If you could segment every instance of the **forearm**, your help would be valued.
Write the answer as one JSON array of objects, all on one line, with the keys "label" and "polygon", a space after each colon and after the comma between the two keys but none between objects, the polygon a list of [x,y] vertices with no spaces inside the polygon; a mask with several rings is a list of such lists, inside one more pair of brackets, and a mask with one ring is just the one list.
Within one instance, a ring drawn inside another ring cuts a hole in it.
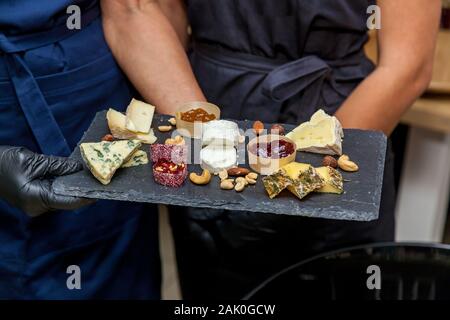
[{"label": "forearm", "polygon": [[120,1],[106,0],[102,2],[103,24],[106,39],[117,61],[128,77],[143,97],[150,102],[156,105],[158,113],[173,114],[179,105],[187,101],[206,100],[197,83],[184,50],[174,30],[162,12],[157,1],[136,1],[140,5],[134,5],[132,1]]},{"label": "forearm", "polygon": [[157,0],[160,4],[162,11],[170,22],[172,26],[177,34],[180,41],[184,48],[187,49],[189,40],[188,27],[189,24],[185,6],[184,0]]},{"label": "forearm", "polygon": [[394,68],[384,67],[378,67],[373,73],[360,84],[344,103],[336,113],[336,115],[345,128],[352,128],[376,130],[382,131],[389,136],[400,120],[403,114],[423,92],[426,88],[429,82],[430,74],[430,70],[422,70],[416,73],[407,70],[403,72]]}]

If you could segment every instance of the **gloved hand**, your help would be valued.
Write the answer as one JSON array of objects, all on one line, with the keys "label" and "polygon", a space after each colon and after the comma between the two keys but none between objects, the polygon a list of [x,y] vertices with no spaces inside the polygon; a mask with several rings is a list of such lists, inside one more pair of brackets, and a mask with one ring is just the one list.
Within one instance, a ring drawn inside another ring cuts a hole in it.
[{"label": "gloved hand", "polygon": [[26,212],[29,216],[34,217],[53,210],[72,210],[94,202],[94,200],[74,197],[62,196],[55,194],[52,189],[52,178],[55,177],[74,173],[83,169],[82,163],[66,158],[50,156],[34,153],[27,149],[22,147],[0,146],[0,197],[15,206]]}]

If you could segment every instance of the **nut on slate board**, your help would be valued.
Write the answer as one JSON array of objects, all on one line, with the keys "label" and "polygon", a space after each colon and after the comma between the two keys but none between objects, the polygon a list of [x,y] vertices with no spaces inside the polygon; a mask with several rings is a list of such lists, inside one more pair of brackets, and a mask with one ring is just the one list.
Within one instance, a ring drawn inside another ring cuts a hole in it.
[{"label": "nut on slate board", "polygon": [[168,131],[172,130],[172,126],[170,125],[164,125],[162,126],[158,126],[158,130],[161,132],[168,132]]},{"label": "nut on slate board", "polygon": [[193,172],[189,175],[190,180],[195,184],[200,185],[205,185],[209,183],[211,179],[211,174],[208,170],[204,169],[201,175],[199,175]]},{"label": "nut on slate board", "polygon": [[273,125],[272,126],[270,132],[272,134],[285,135],[285,128],[280,124],[275,124]]},{"label": "nut on slate board", "polygon": [[263,133],[264,129],[264,124],[260,121],[255,121],[253,125],[253,131],[254,131],[256,135],[261,135],[259,134]]},{"label": "nut on slate board", "polygon": [[240,167],[235,167],[227,170],[228,176],[237,177],[245,176],[250,173],[250,170],[246,168]]},{"label": "nut on slate board", "polygon": [[338,164],[341,169],[345,171],[351,172],[355,172],[359,170],[359,168],[357,164],[355,162],[351,161],[348,155],[342,155],[338,160]]},{"label": "nut on slate board", "polygon": [[332,156],[327,155],[327,156],[324,157],[322,163],[323,166],[328,166],[333,168],[337,168],[338,167],[338,163],[336,159]]}]

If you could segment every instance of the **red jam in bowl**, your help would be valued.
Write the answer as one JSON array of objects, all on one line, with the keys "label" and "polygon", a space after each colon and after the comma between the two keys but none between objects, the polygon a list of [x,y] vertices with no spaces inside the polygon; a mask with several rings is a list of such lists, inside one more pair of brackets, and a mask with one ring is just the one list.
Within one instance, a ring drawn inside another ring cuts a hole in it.
[{"label": "red jam in bowl", "polygon": [[260,157],[266,158],[277,159],[284,158],[289,156],[295,152],[293,143],[283,140],[275,140],[269,143],[256,143],[250,146],[249,151],[256,155]]}]

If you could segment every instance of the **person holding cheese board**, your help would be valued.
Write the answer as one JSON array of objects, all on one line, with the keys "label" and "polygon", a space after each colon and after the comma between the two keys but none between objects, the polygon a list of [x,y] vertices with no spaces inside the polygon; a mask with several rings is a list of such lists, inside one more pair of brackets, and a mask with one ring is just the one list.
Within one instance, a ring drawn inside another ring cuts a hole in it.
[{"label": "person holding cheese board", "polygon": [[[82,170],[82,164],[67,158],[75,147],[97,112],[110,107],[123,111],[136,92],[117,65],[103,36],[100,2],[91,0],[61,0],[47,1],[17,0],[19,1],[0,1],[0,127],[0,299],[160,299],[160,270],[156,206],[150,206],[111,201],[99,201],[94,203],[90,200],[56,195],[52,187],[53,178]],[[81,12],[81,29],[68,29],[66,22],[69,16],[66,12],[69,5],[77,5]]]},{"label": "person holding cheese board", "polygon": [[[435,42],[439,21],[440,1],[424,2],[419,0],[379,1],[362,0],[354,1],[245,0],[239,1],[178,0],[134,1],[104,1],[103,6],[106,38],[121,67],[132,76],[131,80],[147,100],[156,105],[160,113],[173,114],[179,105],[188,101],[208,101],[220,105],[223,118],[259,120],[264,122],[298,124],[307,120],[319,107],[337,117],[345,128],[380,130],[389,135],[397,124],[402,114],[425,89],[430,80]],[[368,242],[393,240],[395,192],[393,184],[392,156],[389,151],[386,163],[380,218],[370,223],[343,222],[293,217],[184,208],[173,208],[172,221],[182,290],[184,298],[240,298],[266,277],[306,256],[337,247]],[[367,8],[375,3],[381,11],[382,27],[379,32],[380,62],[375,68],[362,51],[367,38]],[[189,45],[188,23],[192,31],[192,45]],[[183,49],[190,47],[189,61]],[[146,73],[132,72],[144,68]]]}]

